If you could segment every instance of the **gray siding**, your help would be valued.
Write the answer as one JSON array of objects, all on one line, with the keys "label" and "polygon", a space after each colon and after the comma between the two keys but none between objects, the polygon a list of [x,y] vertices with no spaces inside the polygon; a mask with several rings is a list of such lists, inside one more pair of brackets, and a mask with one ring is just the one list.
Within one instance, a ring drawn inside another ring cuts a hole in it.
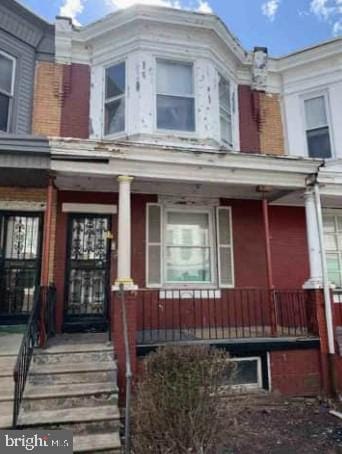
[{"label": "gray siding", "polygon": [[33,94],[35,71],[36,64],[38,60],[53,60],[54,56],[54,27],[36,16],[32,13],[24,8],[13,0],[1,0],[0,9],[0,49],[16,58],[16,73],[14,89],[14,96],[11,113],[9,130],[8,132],[12,134],[31,134]]}]

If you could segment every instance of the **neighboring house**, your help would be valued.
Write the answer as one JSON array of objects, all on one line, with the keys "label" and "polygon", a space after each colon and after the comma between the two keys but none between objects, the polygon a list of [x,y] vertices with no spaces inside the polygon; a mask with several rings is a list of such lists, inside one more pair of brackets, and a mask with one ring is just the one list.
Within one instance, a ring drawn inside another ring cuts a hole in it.
[{"label": "neighboring house", "polygon": [[[217,16],[149,6],[136,6],[117,12],[87,26],[76,28],[68,18],[56,18],[55,60],[37,62],[32,129],[33,134],[49,136],[51,159],[44,229],[42,283],[54,282],[56,289],[55,323],[58,332],[75,332],[112,330],[119,367],[119,382],[122,386],[124,354],[118,290],[121,284],[126,291],[130,342],[134,371],[137,357],[166,342],[203,341],[226,348],[240,369],[236,385],[276,390],[287,395],[311,395],[329,391],[329,374],[322,374],[332,346],[330,331],[326,339],[320,235],[320,213],[314,188],[323,179],[322,200],[324,207],[335,208],[341,206],[338,164],[324,159],[338,156],[341,86],[341,38],[276,60],[269,57],[266,49],[258,47],[247,53]],[[340,216],[334,212],[325,218],[329,273],[339,288],[342,270],[332,258],[340,260]],[[21,302],[12,313],[14,321],[30,311]],[[18,298],[23,302],[32,287],[27,284]],[[13,204],[23,202],[20,194],[15,195]],[[36,223],[26,229],[37,233]]]}]

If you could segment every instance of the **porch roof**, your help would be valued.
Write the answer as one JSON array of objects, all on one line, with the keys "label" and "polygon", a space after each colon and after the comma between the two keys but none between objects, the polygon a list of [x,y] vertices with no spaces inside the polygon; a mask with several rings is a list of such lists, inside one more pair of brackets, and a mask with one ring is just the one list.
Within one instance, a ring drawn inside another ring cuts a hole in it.
[{"label": "porch roof", "polygon": [[57,175],[57,181],[66,183],[67,179],[82,186],[87,178],[87,186],[97,179],[102,182],[101,186],[103,191],[105,180],[109,178],[111,191],[113,188],[113,177],[123,174],[133,176],[138,182],[145,182],[147,186],[153,183],[166,183],[211,185],[224,186],[227,193],[227,186],[243,189],[255,193],[258,186],[268,187],[268,193],[272,194],[271,199],[275,196],[274,190],[289,191],[305,189],[307,176],[317,173],[318,169],[322,164],[322,160],[283,156],[276,156],[236,152],[228,152],[213,148],[205,149],[194,146],[183,148],[125,141],[109,142],[105,141],[67,139],[63,140],[50,138],[51,152],[51,168]]}]

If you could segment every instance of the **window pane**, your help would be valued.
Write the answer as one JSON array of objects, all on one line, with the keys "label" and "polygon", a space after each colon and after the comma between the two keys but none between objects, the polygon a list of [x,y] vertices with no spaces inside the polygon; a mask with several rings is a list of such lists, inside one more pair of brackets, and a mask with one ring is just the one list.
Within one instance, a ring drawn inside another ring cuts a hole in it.
[{"label": "window pane", "polygon": [[105,109],[105,134],[111,134],[125,130],[125,101],[123,97],[117,100],[110,103],[106,104]]},{"label": "window pane", "polygon": [[125,93],[125,62],[120,64],[116,65],[106,69],[106,98],[110,98],[114,97],[119,96]]},{"label": "window pane", "polygon": [[230,145],[232,145],[232,127],[231,120],[225,115],[221,115],[220,120],[221,132],[221,136],[222,140]]},{"label": "window pane", "polygon": [[231,108],[230,89],[230,83],[226,80],[221,77],[220,76],[219,87],[219,92],[220,106],[224,108],[226,111],[231,112]]},{"label": "window pane", "polygon": [[327,125],[327,121],[325,105],[325,100],[324,95],[316,98],[310,99],[305,101],[305,107],[306,121],[307,129],[312,129]]},{"label": "window pane", "polygon": [[230,220],[230,214],[228,210],[226,209],[219,209],[218,211],[219,225],[219,235],[220,245],[230,245],[231,241]]},{"label": "window pane", "polygon": [[149,252],[148,275],[148,283],[151,284],[160,284],[161,280],[161,247],[158,245],[151,245],[153,246],[149,246]]},{"label": "window pane", "polygon": [[323,218],[323,222],[324,232],[328,232],[327,233],[331,232],[335,232],[335,220],[334,216],[330,216],[326,215]]},{"label": "window pane", "polygon": [[247,360],[243,361],[233,361],[235,366],[231,375],[231,385],[249,385],[258,383],[258,364],[257,360]]},{"label": "window pane", "polygon": [[208,213],[197,213],[175,212],[169,212],[167,216],[167,244],[177,246],[209,246],[209,217]]},{"label": "window pane", "polygon": [[232,272],[231,249],[229,247],[221,247],[219,251],[220,255],[220,278],[221,284],[226,285],[230,285],[233,283]]},{"label": "window pane", "polygon": [[167,271],[167,282],[211,282],[210,267],[210,252],[209,248],[195,248],[167,247],[167,261],[166,265]]},{"label": "window pane", "polygon": [[9,102],[10,100],[8,96],[1,94],[0,95],[0,130],[3,131],[7,131],[8,123],[9,106]]},{"label": "window pane", "polygon": [[313,158],[331,158],[331,149],[329,133],[329,127],[323,127],[325,128],[316,129],[311,131],[307,131],[307,138],[308,142],[309,156]]},{"label": "window pane", "polygon": [[5,259],[11,259],[30,260],[36,258],[38,253],[38,243],[39,223],[39,219],[30,217],[20,216],[12,216],[8,218],[6,237],[6,246]]},{"label": "window pane", "polygon": [[193,96],[193,66],[190,64],[185,64],[163,61],[159,61],[157,64],[157,93],[159,94],[185,96]]},{"label": "window pane", "polygon": [[337,250],[336,237],[334,234],[326,234],[324,238],[325,242],[325,248],[329,250]]},{"label": "window pane", "polygon": [[185,98],[157,95],[157,125],[158,129],[165,129],[183,131],[195,131],[194,106],[194,98]]},{"label": "window pane", "polygon": [[0,54],[0,90],[4,91],[9,94],[12,94],[12,79],[13,65],[13,61],[5,57],[4,55]]},{"label": "window pane", "polygon": [[339,262],[338,255],[336,254],[327,254],[327,263],[329,279],[331,283],[338,287],[341,287],[341,277],[339,267]]}]

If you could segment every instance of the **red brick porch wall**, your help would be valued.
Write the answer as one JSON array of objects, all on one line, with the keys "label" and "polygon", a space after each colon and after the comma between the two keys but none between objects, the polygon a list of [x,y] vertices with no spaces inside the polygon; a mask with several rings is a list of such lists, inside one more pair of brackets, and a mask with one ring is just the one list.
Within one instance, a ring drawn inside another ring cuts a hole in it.
[{"label": "red brick porch wall", "polygon": [[281,393],[282,395],[295,396],[313,396],[320,395],[321,391],[320,358],[320,353],[318,349],[312,349],[308,350],[299,350],[275,351],[270,353],[270,363],[271,373],[272,391]]}]

